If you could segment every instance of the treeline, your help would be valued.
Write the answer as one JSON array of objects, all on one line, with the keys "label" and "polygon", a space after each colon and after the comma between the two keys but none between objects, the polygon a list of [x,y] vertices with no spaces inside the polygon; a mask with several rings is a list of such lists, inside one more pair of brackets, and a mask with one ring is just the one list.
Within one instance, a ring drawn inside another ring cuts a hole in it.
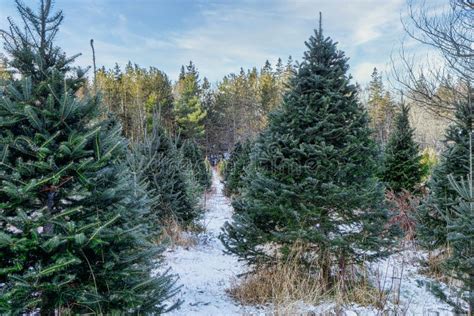
[{"label": "treeline", "polygon": [[178,80],[174,83],[161,71],[153,67],[145,69],[129,62],[123,70],[117,65],[112,69],[101,68],[98,72],[96,85],[104,103],[111,112],[116,113],[122,122],[124,136],[134,141],[142,139],[151,125],[152,117],[157,115],[162,124],[170,133],[183,139],[195,139],[207,155],[229,153],[237,142],[256,136],[266,124],[267,114],[280,104],[287,82],[293,71],[293,62],[290,57],[285,65],[280,58],[274,68],[268,60],[260,70],[255,68],[226,76],[213,88],[207,78],[200,79],[198,70],[192,62],[182,67]]},{"label": "treeline", "polygon": [[102,97],[103,102],[109,111],[115,113],[120,119],[122,123],[124,136],[132,140],[141,140],[145,134],[147,127],[151,126],[151,121],[154,114],[157,110],[165,125],[171,128],[172,121],[172,112],[174,100],[172,83],[165,73],[153,67],[146,69],[140,67],[129,62],[123,71],[117,64],[113,69],[107,70],[103,67],[97,72],[96,79],[96,86]]},{"label": "treeline", "polygon": [[245,72],[242,68],[238,74],[231,74],[225,77],[217,86],[210,98],[206,122],[206,141],[209,152],[216,154],[230,152],[236,143],[255,137],[266,125],[268,114],[280,104],[288,82],[294,71],[294,65],[291,56],[284,66],[280,58],[274,68],[268,60],[260,70],[254,68]]}]

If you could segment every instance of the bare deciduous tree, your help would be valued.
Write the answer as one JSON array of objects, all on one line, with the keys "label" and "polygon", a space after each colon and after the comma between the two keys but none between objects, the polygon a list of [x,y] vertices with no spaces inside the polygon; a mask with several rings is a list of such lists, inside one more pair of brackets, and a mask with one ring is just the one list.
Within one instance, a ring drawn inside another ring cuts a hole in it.
[{"label": "bare deciduous tree", "polygon": [[403,45],[400,54],[400,65],[392,57],[392,69],[393,77],[410,100],[429,111],[441,117],[452,119],[452,114],[458,100],[466,100],[471,92],[470,85],[474,77],[474,2],[470,0],[451,0],[447,6],[436,7],[425,1],[408,0],[408,13],[406,18],[402,19],[405,30],[410,38],[434,48],[441,61],[441,65],[433,58],[427,58],[424,62],[420,62],[415,56],[408,54]]}]

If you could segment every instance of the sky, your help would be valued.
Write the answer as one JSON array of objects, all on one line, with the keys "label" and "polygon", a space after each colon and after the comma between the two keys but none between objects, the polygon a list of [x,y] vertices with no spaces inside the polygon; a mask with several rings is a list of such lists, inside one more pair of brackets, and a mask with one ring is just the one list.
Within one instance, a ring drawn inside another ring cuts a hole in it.
[{"label": "sky", "polygon": [[[401,20],[406,12],[406,0],[205,0],[55,0],[55,8],[63,10],[65,18],[57,39],[59,45],[69,54],[82,53],[76,62],[82,66],[93,64],[89,42],[93,37],[98,66],[112,67],[117,63],[122,66],[131,61],[143,67],[154,66],[166,72],[173,81],[177,78],[181,65],[186,64],[191,60],[195,63],[200,73],[214,83],[227,74],[256,66],[260,68],[267,59],[274,65],[280,56],[284,62],[290,55],[296,60],[300,60],[306,47],[304,43],[318,26],[318,14],[322,11],[324,34],[334,39],[349,58],[350,72],[358,83],[363,85],[367,83],[374,67],[386,72],[390,67],[390,57],[398,52],[402,42],[407,39]],[[13,0],[0,0],[0,29],[7,26],[7,16],[18,17]],[[23,0],[27,4],[36,8],[37,0]],[[414,50],[425,49],[413,42],[410,47]]]}]

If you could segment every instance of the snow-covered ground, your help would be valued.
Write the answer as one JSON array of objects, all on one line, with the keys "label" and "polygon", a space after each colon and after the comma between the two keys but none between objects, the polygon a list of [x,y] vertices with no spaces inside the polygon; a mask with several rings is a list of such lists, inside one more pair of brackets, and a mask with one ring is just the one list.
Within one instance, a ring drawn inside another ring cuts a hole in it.
[{"label": "snow-covered ground", "polygon": [[[425,253],[408,248],[383,260],[373,263],[370,268],[374,284],[379,284],[379,288],[383,288],[389,291],[392,303],[388,304],[387,309],[396,310],[403,315],[435,315],[442,316],[455,315],[452,311],[453,308],[434,296],[430,290],[426,288],[425,282],[430,280],[428,277],[419,273],[421,259],[425,259]],[[394,305],[394,303],[399,300],[399,305]]]},{"label": "snow-covered ground", "polygon": [[[369,276],[374,286],[379,289],[384,289],[387,293],[387,300],[383,309],[378,309],[374,307],[366,307],[355,304],[348,305],[341,308],[345,315],[365,315],[369,316],[388,315],[403,315],[416,316],[420,315],[427,316],[453,316],[452,307],[436,298],[425,286],[424,281],[430,281],[427,277],[419,273],[420,265],[420,260],[426,254],[408,249],[381,260],[370,264],[368,268],[369,270]],[[316,306],[309,306],[302,304],[298,310],[307,312],[310,311],[317,315],[324,315],[329,314],[338,308],[334,303],[329,302]],[[447,288],[444,292],[450,292]]]},{"label": "snow-covered ground", "polygon": [[[184,301],[180,308],[169,313],[171,315],[267,315],[272,314],[272,306],[262,307],[256,307],[242,306],[227,295],[226,291],[238,275],[246,271],[246,266],[235,257],[224,253],[224,248],[218,237],[225,222],[231,220],[233,210],[228,199],[223,193],[223,185],[217,172],[213,170],[213,177],[211,193],[207,195],[206,212],[202,221],[206,229],[205,233],[200,234],[198,244],[189,248],[178,247],[167,251],[166,260],[173,273],[179,275],[179,282],[182,286],[179,298]],[[383,311],[370,307],[364,307],[353,304],[339,309],[332,302],[323,303],[317,306],[309,306],[305,304],[294,304],[299,314],[324,315],[335,315],[335,310],[343,311],[343,315],[433,315],[442,316],[453,315],[452,308],[438,299],[418,281],[428,280],[426,277],[418,273],[418,260],[421,254],[414,251],[407,250],[373,264],[369,268],[371,277],[374,285],[389,291],[391,300],[386,305]],[[399,298],[399,305],[394,303]]]},{"label": "snow-covered ground", "polygon": [[218,237],[225,222],[231,220],[233,210],[228,199],[223,193],[223,185],[217,172],[213,171],[212,186],[211,193],[207,195],[205,206],[207,210],[202,221],[207,231],[200,235],[198,245],[186,249],[181,247],[169,250],[166,254],[166,260],[173,273],[179,275],[179,282],[182,286],[179,296],[184,302],[179,309],[172,311],[168,315],[231,315],[254,314],[258,311],[253,308],[243,306],[234,301],[225,292],[230,286],[232,281],[239,274],[245,272],[245,264],[238,261],[236,257],[223,253],[224,247]]}]

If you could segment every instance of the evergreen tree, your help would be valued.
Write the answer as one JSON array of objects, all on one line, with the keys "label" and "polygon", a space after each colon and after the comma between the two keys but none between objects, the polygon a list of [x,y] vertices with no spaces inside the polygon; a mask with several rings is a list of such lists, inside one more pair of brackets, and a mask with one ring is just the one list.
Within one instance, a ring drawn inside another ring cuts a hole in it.
[{"label": "evergreen tree", "polygon": [[244,185],[243,179],[245,175],[245,168],[249,165],[250,161],[250,155],[252,144],[250,140],[248,140],[243,143],[237,143],[227,162],[224,173],[225,187],[225,192],[228,196],[232,195],[237,194]]},{"label": "evergreen tree", "polygon": [[156,197],[153,204],[152,209],[157,216],[156,221],[166,218],[173,218],[184,224],[190,223],[198,217],[200,213],[196,199],[191,192],[189,176],[187,172],[188,167],[180,151],[177,147],[177,141],[172,140],[165,130],[161,125],[159,118],[155,116],[151,133],[146,135],[143,142],[136,146],[134,155],[145,162],[141,172],[147,179],[150,188]]},{"label": "evergreen tree", "polygon": [[278,58],[276,66],[275,65],[276,71],[276,76],[278,77],[282,76],[283,72],[284,72],[284,68],[283,63],[281,58]]},{"label": "evergreen tree", "polygon": [[0,274],[0,314],[21,314],[40,313],[45,316],[60,313],[81,314],[85,313],[108,314],[127,312],[134,313],[161,313],[172,307],[164,304],[175,292],[173,279],[167,274],[150,276],[162,251],[150,242],[148,227],[141,220],[149,211],[144,189],[132,176],[125,163],[127,144],[120,134],[120,126],[113,120],[100,120],[100,100],[95,96],[79,99],[74,95],[84,82],[81,71],[71,74],[73,58],[68,58],[53,42],[63,18],[62,11],[52,14],[51,0],[42,0],[37,14],[17,0],[17,7],[26,27],[19,27],[10,20],[10,32],[2,31],[6,49],[11,57],[11,65],[23,78],[12,80],[0,99]]},{"label": "evergreen tree", "polygon": [[347,75],[347,59],[330,38],[324,37],[320,27],[306,44],[308,51],[304,53],[304,58],[290,84],[291,90],[286,94],[282,107],[271,115],[268,127],[257,140],[251,155],[251,164],[241,196],[234,203],[235,209],[234,222],[226,224],[222,239],[228,250],[253,263],[270,262],[282,257],[277,253],[270,254],[262,245],[275,244],[276,251],[284,255],[290,246],[299,241],[312,249],[311,255],[299,257],[301,261],[314,260],[318,263],[323,284],[330,286],[335,266],[339,266],[340,271],[343,275],[345,267],[352,264],[371,260],[386,254],[386,246],[390,241],[381,237],[387,215],[382,205],[383,193],[375,178],[376,166],[376,147],[370,136],[367,114],[358,101],[356,87],[350,83],[351,77]]},{"label": "evergreen tree", "polygon": [[274,73],[273,73],[271,65],[268,60],[267,60],[264,66],[261,71],[259,81],[259,103],[263,113],[269,113],[274,108],[281,102],[280,98],[281,94],[277,83],[277,79]]},{"label": "evergreen tree", "polygon": [[225,162],[225,166],[224,167],[222,176],[224,181],[227,182],[233,169],[233,168],[237,161],[239,156],[242,151],[242,146],[241,142],[237,142],[234,147],[228,158]]},{"label": "evergreen tree", "polygon": [[417,212],[418,222],[418,237],[420,242],[429,249],[433,249],[447,244],[446,219],[440,215],[438,210],[446,210],[456,202],[457,194],[448,181],[448,175],[452,175],[456,180],[468,174],[469,158],[469,136],[473,128],[473,115],[472,106],[469,99],[456,103],[455,122],[447,128],[445,139],[445,148],[440,157],[440,162],[435,166],[432,176],[428,183],[430,193]]},{"label": "evergreen tree", "polygon": [[372,79],[369,84],[368,91],[369,91],[368,104],[368,110],[370,118],[370,126],[375,132],[375,138],[378,144],[382,147],[384,147],[389,138],[396,113],[394,104],[389,93],[385,90],[381,75],[375,67],[372,74]]},{"label": "evergreen tree", "polygon": [[410,128],[409,117],[409,107],[402,102],[400,112],[396,117],[394,130],[391,134],[387,145],[385,149],[383,170],[382,175],[382,180],[386,183],[388,188],[398,193],[404,190],[411,192],[415,192],[422,180],[421,157],[418,146],[413,139],[414,129]]},{"label": "evergreen tree", "polygon": [[206,113],[201,103],[201,90],[198,72],[194,64],[191,62],[184,71],[184,66],[181,71],[180,78],[177,84],[176,90],[178,95],[175,103],[174,114],[177,125],[177,130],[181,139],[198,139],[204,136],[204,120],[206,116]]},{"label": "evergreen tree", "polygon": [[11,79],[11,73],[12,72],[8,71],[7,63],[7,60],[5,56],[4,55],[0,53],[0,89],[4,86],[5,86],[7,81]]},{"label": "evergreen tree", "polygon": [[191,140],[185,140],[182,145],[181,149],[184,160],[188,167],[192,169],[195,177],[202,189],[207,190],[211,185],[211,172],[210,167],[202,151],[199,146],[195,141]]},{"label": "evergreen tree", "polygon": [[447,259],[443,262],[442,267],[445,274],[461,281],[461,296],[468,304],[468,314],[474,312],[474,249],[473,245],[474,235],[474,201],[472,159],[472,153],[471,158],[470,171],[466,178],[459,180],[454,179],[452,175],[447,176],[453,190],[457,193],[456,203],[447,210],[438,210],[440,214],[446,221],[447,241],[451,250]]}]

